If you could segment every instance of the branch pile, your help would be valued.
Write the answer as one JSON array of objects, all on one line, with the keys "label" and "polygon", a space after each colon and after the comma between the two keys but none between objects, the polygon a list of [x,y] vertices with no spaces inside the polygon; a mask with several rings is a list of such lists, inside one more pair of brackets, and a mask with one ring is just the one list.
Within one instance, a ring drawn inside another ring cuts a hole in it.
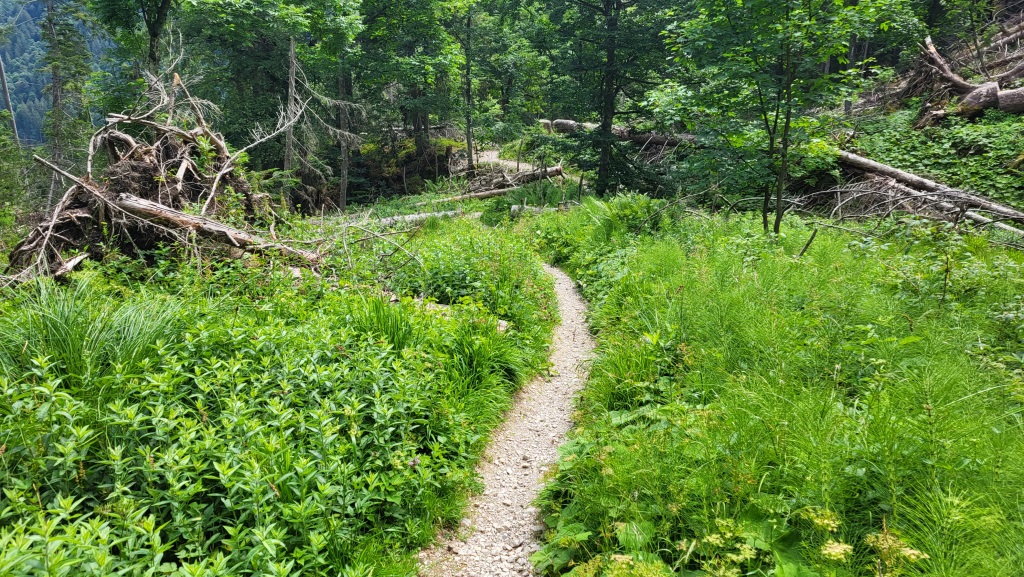
[{"label": "branch pile", "polygon": [[965,219],[981,226],[991,226],[1024,237],[1024,230],[1005,223],[1024,224],[1024,212],[994,202],[986,198],[948,187],[929,179],[918,176],[846,151],[840,151],[838,159],[840,164],[853,172],[863,175],[863,181],[857,184],[812,194],[796,203],[805,204],[821,200],[822,196],[830,203],[834,197],[831,216],[839,218],[854,216],[886,216],[896,211],[919,214],[958,222]]},{"label": "branch pile", "polygon": [[[50,215],[11,251],[7,272],[14,283],[40,275],[66,273],[70,268],[60,255],[68,250],[83,250],[92,257],[102,257],[103,246],[113,245],[129,252],[150,248],[162,242],[194,242],[197,237],[225,245],[235,252],[275,252],[295,258],[310,266],[319,263],[319,255],[268,241],[250,231],[230,226],[214,218],[222,204],[221,195],[228,193],[240,202],[245,222],[254,224],[274,217],[268,197],[254,194],[237,163],[244,153],[255,145],[275,137],[296,121],[302,110],[285,110],[273,130],[254,129],[254,143],[232,154],[222,136],[209,128],[203,112],[211,106],[191,96],[176,74],[169,90],[151,77],[150,109],[137,114],[111,114],[90,139],[84,175],[76,176],[39,157],[34,158],[71,184]],[[98,161],[106,165],[100,177],[93,176]],[[179,91],[184,99],[175,104]],[[76,264],[82,260],[81,255],[72,260]]]}]

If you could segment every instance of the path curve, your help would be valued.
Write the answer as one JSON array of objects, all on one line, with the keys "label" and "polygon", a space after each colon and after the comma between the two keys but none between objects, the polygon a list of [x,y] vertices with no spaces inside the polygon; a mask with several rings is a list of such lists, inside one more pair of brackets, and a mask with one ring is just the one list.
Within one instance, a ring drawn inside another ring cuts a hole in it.
[{"label": "path curve", "polygon": [[588,364],[595,346],[585,319],[586,306],[569,277],[560,270],[545,266],[545,270],[554,277],[561,322],[555,329],[550,358],[552,365],[549,377],[538,376],[518,393],[504,423],[496,431],[477,469],[485,485],[484,493],[471,498],[467,517],[463,519],[456,535],[447,535],[435,546],[420,553],[420,577],[502,577],[535,575],[528,557],[538,549],[537,538],[543,527],[532,504],[543,485],[543,475],[557,462],[557,447],[563,443],[570,428],[576,395],[585,384]]}]

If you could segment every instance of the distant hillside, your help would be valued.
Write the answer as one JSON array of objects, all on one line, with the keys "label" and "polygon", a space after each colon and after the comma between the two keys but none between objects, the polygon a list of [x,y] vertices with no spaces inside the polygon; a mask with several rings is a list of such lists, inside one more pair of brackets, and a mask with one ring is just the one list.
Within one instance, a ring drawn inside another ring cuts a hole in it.
[{"label": "distant hillside", "polygon": [[[24,142],[43,143],[43,124],[45,115],[50,106],[49,97],[45,91],[50,78],[44,71],[46,46],[41,37],[39,24],[45,13],[44,3],[35,1],[25,2],[18,0],[0,0],[0,24],[9,28],[6,36],[0,36],[0,55],[5,65],[20,137]],[[89,30],[87,36],[94,63],[98,63],[108,42]]]},{"label": "distant hillside", "polygon": [[46,47],[41,39],[38,23],[44,12],[43,5],[38,2],[25,3],[17,0],[0,0],[0,21],[11,26],[8,37],[0,45],[0,55],[5,65],[20,137],[31,142],[43,142],[42,127],[44,115],[49,106],[48,98],[44,97],[44,90],[49,78],[41,70]]}]

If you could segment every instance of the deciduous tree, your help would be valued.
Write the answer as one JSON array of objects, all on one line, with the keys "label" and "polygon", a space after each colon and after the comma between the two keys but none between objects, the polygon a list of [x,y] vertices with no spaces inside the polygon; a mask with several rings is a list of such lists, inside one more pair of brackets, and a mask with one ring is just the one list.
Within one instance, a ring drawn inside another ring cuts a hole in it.
[{"label": "deciduous tree", "polygon": [[[839,93],[849,75],[825,65],[831,60],[848,62],[850,39],[855,35],[865,38],[888,26],[890,20],[908,11],[907,3],[896,0],[862,0],[854,4],[843,0],[698,0],[687,3],[677,14],[678,22],[669,30],[683,82],[690,85],[692,104],[706,103],[707,109],[729,117],[739,116],[756,122],[762,134],[764,155],[774,174],[774,181],[764,187],[762,209],[764,230],[779,232],[785,207],[783,198],[788,186],[795,122],[814,108],[827,103]],[[769,222],[773,194],[776,208],[773,226]]]}]

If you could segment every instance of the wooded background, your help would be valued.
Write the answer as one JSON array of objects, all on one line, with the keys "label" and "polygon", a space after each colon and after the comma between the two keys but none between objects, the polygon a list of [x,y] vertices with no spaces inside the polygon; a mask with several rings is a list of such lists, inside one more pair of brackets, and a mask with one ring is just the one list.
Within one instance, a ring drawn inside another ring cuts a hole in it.
[{"label": "wooded background", "polygon": [[[526,152],[549,146],[550,165],[567,156],[585,172],[598,195],[624,188],[659,195],[712,185],[733,194],[770,188],[780,197],[799,185],[800,176],[815,171],[803,145],[828,133],[810,114],[846,101],[848,112],[886,78],[927,77],[911,95],[942,103],[992,82],[994,63],[1009,75],[1001,88],[1009,95],[1017,76],[1020,15],[1024,2],[979,0],[804,0],[727,2],[712,0],[555,0],[363,1],[199,0],[0,0],[0,49],[14,122],[2,122],[0,144],[9,148],[16,138],[23,151],[0,160],[0,199],[8,205],[43,209],[55,202],[53,174],[30,165],[28,153],[40,153],[74,174],[81,170],[88,138],[109,112],[130,114],[142,105],[149,74],[166,82],[177,73],[192,95],[209,103],[209,117],[233,148],[251,143],[253,129],[273,124],[285,107],[305,102],[305,112],[293,128],[247,152],[246,167],[293,208],[312,213],[387,196],[423,191],[425,183],[469,161],[467,148],[501,147],[525,135],[544,136],[536,120],[561,118],[596,124],[595,131],[579,131],[570,146],[532,139]],[[694,134],[671,164],[639,161],[635,147],[614,134],[616,125],[634,133]],[[917,49],[929,37],[963,80],[960,86]]]}]

